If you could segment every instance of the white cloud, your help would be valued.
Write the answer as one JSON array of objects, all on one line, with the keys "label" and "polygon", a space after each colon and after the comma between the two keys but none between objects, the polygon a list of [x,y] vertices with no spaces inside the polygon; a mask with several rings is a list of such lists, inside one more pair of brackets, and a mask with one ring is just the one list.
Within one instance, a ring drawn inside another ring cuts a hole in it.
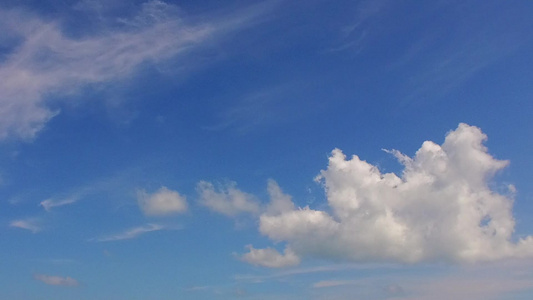
[{"label": "white cloud", "polygon": [[10,227],[19,228],[31,231],[32,233],[36,233],[42,230],[41,226],[38,224],[37,220],[33,219],[27,219],[23,220],[16,220],[12,221],[9,225]]},{"label": "white cloud", "polygon": [[146,215],[155,216],[160,216],[178,213],[182,213],[187,211],[187,205],[186,198],[182,196],[176,191],[170,190],[165,187],[161,187],[158,191],[153,194],[149,194],[142,190],[138,191],[137,196],[138,200],[138,204],[141,209]]},{"label": "white cloud", "polygon": [[286,248],[283,254],[280,254],[277,250],[272,248],[258,249],[253,248],[253,246],[249,245],[249,252],[241,256],[242,260],[254,265],[262,266],[272,268],[276,268],[292,266],[296,265],[300,263],[300,259],[290,248]]},{"label": "white cloud", "polygon": [[92,239],[92,241],[103,242],[123,240],[133,239],[138,237],[146,233],[167,229],[166,227],[158,224],[148,224],[146,225],[132,228],[120,233],[96,239]]},{"label": "white cloud", "polygon": [[80,284],[77,280],[70,277],[50,276],[51,275],[38,274],[34,274],[34,279],[35,279],[49,285],[62,286],[77,286]]},{"label": "white cloud", "polygon": [[267,190],[269,194],[270,198],[270,202],[266,209],[266,214],[271,215],[277,215],[285,212],[294,210],[295,207],[290,195],[284,194],[278,184],[274,180],[270,179],[268,182]]},{"label": "white cloud", "polygon": [[51,209],[55,207],[59,207],[72,204],[78,201],[80,197],[78,195],[74,195],[72,196],[67,198],[59,199],[52,199],[52,198],[41,201],[40,206],[41,206],[47,211],[51,211]]},{"label": "white cloud", "polygon": [[[220,37],[223,33],[236,30],[240,26],[251,21],[259,12],[253,9],[227,19],[212,19],[202,23],[194,22],[175,6],[157,0],[153,0],[144,4],[139,14],[134,17],[121,19],[121,24],[112,28],[104,26],[100,31],[87,35],[75,37],[66,34],[61,28],[61,20],[49,20],[21,10],[10,10],[0,9],[0,29],[7,38],[0,41],[20,41],[16,44],[10,44],[5,47],[12,51],[4,57],[0,66],[0,140],[10,137],[31,139],[45,126],[46,122],[59,113],[58,108],[52,108],[51,100],[53,95],[72,96],[82,87],[91,84],[99,84],[127,78],[142,64],[155,64],[179,56],[184,56],[201,46]],[[191,60],[183,58],[179,63],[185,63]]]},{"label": "white cloud", "polygon": [[250,213],[255,214],[259,213],[260,208],[258,200],[253,195],[243,192],[236,188],[236,184],[232,182],[224,186],[220,186],[217,190],[211,182],[202,181],[197,184],[197,191],[199,195],[199,203],[216,212],[228,216],[235,216],[242,213]]},{"label": "white cloud", "polygon": [[[448,133],[442,146],[427,140],[412,158],[395,150],[391,151],[405,167],[400,177],[392,173],[382,174],[379,169],[355,156],[349,159],[336,148],[329,159],[329,166],[316,178],[325,186],[329,208],[328,212],[306,208],[285,210],[277,214],[264,213],[260,217],[259,231],[273,240],[286,242],[298,257],[310,256],[329,259],[365,262],[403,262],[440,261],[463,262],[490,261],[504,258],[533,256],[533,239],[530,235],[513,243],[514,220],[512,216],[512,191],[505,196],[490,189],[489,183],[495,173],[508,165],[507,161],[498,160],[491,156],[483,144],[487,137],[476,127],[461,123],[457,129]],[[270,207],[277,207],[274,198]]]},{"label": "white cloud", "polygon": [[242,213],[259,214],[260,212],[269,215],[277,215],[283,212],[293,210],[294,206],[290,195],[284,194],[275,180],[269,179],[267,188],[270,198],[270,203],[265,206],[260,204],[258,200],[252,195],[242,191],[236,187],[236,183],[231,182],[223,186],[219,186],[217,190],[212,183],[203,181],[199,182],[197,186],[197,191],[199,195],[199,203],[214,211],[231,217]]}]

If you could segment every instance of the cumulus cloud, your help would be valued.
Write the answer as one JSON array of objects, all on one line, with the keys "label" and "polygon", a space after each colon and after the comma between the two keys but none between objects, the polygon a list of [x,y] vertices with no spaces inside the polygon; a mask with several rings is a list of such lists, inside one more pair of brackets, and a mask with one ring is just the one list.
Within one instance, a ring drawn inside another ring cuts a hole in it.
[{"label": "cumulus cloud", "polygon": [[188,206],[185,197],[180,195],[177,191],[170,190],[165,187],[161,187],[158,191],[153,194],[149,194],[142,190],[138,191],[137,196],[138,200],[138,204],[141,209],[146,215],[155,216],[162,216],[171,214],[182,213],[186,211]]},{"label": "cumulus cloud", "polygon": [[296,265],[300,263],[300,259],[290,248],[286,248],[283,254],[279,253],[276,249],[270,248],[260,249],[256,249],[250,245],[248,246],[249,252],[245,254],[241,257],[242,260],[251,264],[261,266],[272,268],[276,268],[292,266]]},{"label": "cumulus cloud", "polygon": [[40,274],[34,274],[34,279],[42,282],[48,285],[63,286],[77,286],[80,284],[77,280],[70,277],[65,277],[55,276]]},{"label": "cumulus cloud", "polygon": [[137,238],[142,235],[151,232],[167,229],[165,226],[157,224],[148,224],[146,225],[132,228],[120,233],[112,235],[94,239],[91,241],[104,242],[133,239]]},{"label": "cumulus cloud", "polygon": [[202,181],[197,184],[196,189],[199,195],[199,203],[213,211],[228,216],[236,216],[242,213],[258,214],[260,210],[260,206],[258,200],[252,195],[244,192],[236,188],[236,184],[232,182],[226,185],[222,185],[217,188],[210,182]]},{"label": "cumulus cloud", "polygon": [[37,220],[33,219],[26,219],[22,220],[16,220],[12,221],[9,225],[10,227],[19,228],[31,231],[32,233],[36,233],[42,230],[41,226],[38,224]]},{"label": "cumulus cloud", "polygon": [[[0,8],[0,29],[5,37],[0,40],[1,46],[10,52],[1,57],[0,74],[0,139],[11,137],[27,139],[33,138],[49,120],[59,113],[57,103],[51,103],[52,96],[56,95],[71,97],[81,88],[89,84],[99,84],[126,78],[132,74],[143,64],[157,64],[170,58],[183,57],[199,47],[221,36],[224,32],[233,31],[252,19],[251,15],[258,13],[251,10],[239,17],[233,16],[227,20],[223,19],[213,19],[200,23],[187,16],[176,7],[161,1],[154,0],[145,2],[137,16],[120,18],[120,23],[113,27],[103,26],[100,30],[89,35],[73,36],[64,32],[61,20],[44,19],[37,15],[18,9],[6,10]],[[180,62],[191,61],[182,58]]]},{"label": "cumulus cloud", "polygon": [[[495,173],[508,165],[508,161],[494,159],[483,144],[487,137],[479,128],[461,123],[457,129],[448,133],[442,146],[427,140],[412,158],[395,150],[390,151],[404,167],[401,176],[391,173],[381,173],[379,169],[355,155],[348,159],[338,148],[332,151],[327,170],[322,170],[316,180],[322,183],[325,189],[329,207],[327,211],[315,210],[308,207],[281,211],[276,214],[264,213],[260,216],[259,225],[260,232],[276,242],[285,241],[296,256],[310,256],[329,259],[365,262],[381,262],[385,261],[414,263],[424,261],[470,262],[495,260],[504,258],[533,256],[533,238],[529,236],[515,241],[513,235],[515,223],[512,215],[513,187],[507,195],[491,190],[489,184]],[[277,206],[273,200],[272,208]]]}]

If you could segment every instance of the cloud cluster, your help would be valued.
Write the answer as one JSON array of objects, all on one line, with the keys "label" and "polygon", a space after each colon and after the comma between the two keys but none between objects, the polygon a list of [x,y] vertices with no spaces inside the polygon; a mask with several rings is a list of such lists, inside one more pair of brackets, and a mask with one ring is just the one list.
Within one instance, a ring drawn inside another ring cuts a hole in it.
[{"label": "cloud cluster", "polygon": [[55,276],[40,274],[34,274],[34,279],[42,282],[48,285],[63,286],[77,286],[80,284],[77,280],[70,277],[65,277]]},{"label": "cloud cluster", "polygon": [[138,191],[137,196],[139,206],[145,215],[154,216],[161,216],[173,214],[186,212],[188,207],[185,197],[181,195],[176,191],[172,191],[165,187],[161,187],[158,191],[150,195],[146,191],[142,190]]},{"label": "cloud cluster", "polygon": [[122,26],[114,28],[104,28],[99,32],[88,35],[73,37],[62,30],[60,20],[46,20],[21,10],[8,10],[0,9],[0,29],[7,38],[0,39],[0,46],[11,51],[1,58],[0,71],[0,140],[9,137],[31,139],[42,129],[45,124],[60,111],[49,106],[53,95],[72,95],[85,85],[103,83],[125,78],[133,73],[143,63],[157,63],[178,55],[183,55],[213,39],[215,32],[229,29],[222,21],[195,23],[186,18],[175,6],[154,0],[144,3],[139,14],[129,19],[121,19]]},{"label": "cloud cluster", "polygon": [[[373,261],[385,261],[411,263],[426,261],[474,262],[495,260],[503,258],[533,256],[533,238],[529,236],[513,242],[514,221],[512,211],[514,187],[510,187],[508,195],[503,195],[491,190],[489,183],[495,173],[508,165],[507,161],[498,160],[491,156],[483,143],[487,138],[479,128],[461,123],[457,129],[448,133],[442,146],[427,140],[412,158],[394,150],[389,152],[395,155],[404,167],[401,177],[393,173],[381,173],[379,169],[355,156],[348,159],[338,148],[332,151],[327,170],[322,170],[317,178],[325,188],[329,207],[328,211],[315,210],[308,207],[298,209],[290,208],[288,197],[272,197],[271,207],[278,207],[279,199],[283,199],[285,209],[267,211],[260,216],[259,229],[262,234],[277,242],[286,242],[295,255],[330,259],[366,262]],[[269,263],[275,255],[269,248],[262,252],[251,247],[251,251],[243,256],[246,261],[265,266],[281,266]]]}]

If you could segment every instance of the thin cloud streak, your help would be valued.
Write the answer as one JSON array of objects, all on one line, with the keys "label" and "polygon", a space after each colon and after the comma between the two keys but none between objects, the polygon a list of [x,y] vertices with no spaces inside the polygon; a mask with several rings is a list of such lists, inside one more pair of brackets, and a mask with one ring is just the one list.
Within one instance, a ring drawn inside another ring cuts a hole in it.
[{"label": "thin cloud streak", "polygon": [[32,232],[33,233],[37,233],[41,231],[42,229],[40,225],[38,225],[36,220],[34,219],[26,219],[24,220],[15,220],[11,222],[10,222],[9,226],[14,228],[18,228],[28,230]]},{"label": "thin cloud streak", "polygon": [[80,284],[77,280],[70,277],[66,277],[54,276],[42,274],[34,274],[33,277],[34,279],[42,282],[48,285],[61,286],[68,286],[72,287],[77,286]]},{"label": "thin cloud streak", "polygon": [[313,284],[313,288],[322,288],[335,287],[340,286],[353,284],[358,282],[357,281],[343,280],[323,280],[325,281],[320,281]]},{"label": "thin cloud streak", "polygon": [[104,237],[89,240],[91,241],[102,242],[106,242],[124,240],[134,239],[139,237],[147,233],[152,232],[168,229],[165,226],[157,224],[148,224],[146,225],[132,228],[120,233]]},{"label": "thin cloud streak", "polygon": [[234,278],[236,281],[255,282],[263,282],[269,280],[297,276],[305,276],[309,274],[331,273],[351,271],[352,270],[390,269],[395,269],[399,268],[399,265],[393,264],[355,264],[337,264],[303,268],[290,268],[282,271],[278,271],[267,275],[241,274],[235,275]]},{"label": "thin cloud streak", "polygon": [[78,201],[80,197],[76,195],[71,197],[57,200],[52,198],[44,200],[45,201],[40,202],[40,206],[41,206],[48,212],[50,212],[52,208],[57,207],[59,207],[72,204]]},{"label": "thin cloud streak", "polygon": [[108,194],[120,191],[122,194],[133,187],[128,186],[133,176],[137,176],[141,172],[143,167],[142,164],[124,169],[111,176],[102,177],[94,181],[91,181],[83,185],[78,186],[64,192],[54,195],[43,201],[41,201],[39,205],[49,212],[55,208],[74,204],[80,201],[82,201],[87,197],[103,193]]}]

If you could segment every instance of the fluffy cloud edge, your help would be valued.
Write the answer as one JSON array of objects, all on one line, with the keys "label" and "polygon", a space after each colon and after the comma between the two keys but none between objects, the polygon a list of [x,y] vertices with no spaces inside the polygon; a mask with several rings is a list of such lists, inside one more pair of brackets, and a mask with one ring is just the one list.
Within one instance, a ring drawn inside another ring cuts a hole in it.
[{"label": "fluffy cloud edge", "polygon": [[[412,158],[396,150],[390,151],[404,167],[402,174],[382,173],[378,168],[354,155],[349,159],[338,148],[332,151],[327,169],[320,172],[316,179],[325,188],[328,205],[328,210],[318,210],[307,207],[295,209],[290,197],[283,197],[287,210],[265,210],[259,217],[259,231],[275,242],[284,242],[296,257],[312,257],[337,261],[412,263],[441,261],[455,263],[472,263],[513,258],[533,257],[533,237],[517,238],[513,236],[515,223],[512,213],[514,188],[510,185],[508,194],[501,194],[491,189],[491,181],[495,174],[508,165],[508,161],[495,159],[484,145],[488,137],[477,127],[462,123],[454,130],[448,132],[442,146],[430,141],[425,142]],[[267,263],[283,256],[273,249],[255,249],[251,247],[249,253],[243,255],[245,262],[272,268],[276,263]],[[275,193],[271,193],[271,208],[276,206]]]},{"label": "fluffy cloud edge", "polygon": [[180,195],[177,191],[171,190],[163,186],[153,194],[149,194],[144,190],[137,190],[137,199],[139,207],[144,214],[148,216],[165,216],[174,214],[185,213],[188,209],[188,205],[185,196]]},{"label": "fluffy cloud edge", "polygon": [[300,258],[289,248],[285,248],[283,254],[279,253],[276,249],[270,248],[270,247],[262,249],[256,249],[251,245],[246,246],[250,252],[243,254],[240,258],[241,260],[253,265],[271,268],[280,268],[294,266],[300,264]]},{"label": "fluffy cloud edge", "polygon": [[230,217],[234,217],[246,213],[254,215],[258,214],[260,211],[260,204],[256,197],[240,190],[236,187],[236,183],[232,182],[215,187],[213,183],[205,181],[200,181],[197,185],[196,190],[199,196],[198,203],[212,211]]}]

